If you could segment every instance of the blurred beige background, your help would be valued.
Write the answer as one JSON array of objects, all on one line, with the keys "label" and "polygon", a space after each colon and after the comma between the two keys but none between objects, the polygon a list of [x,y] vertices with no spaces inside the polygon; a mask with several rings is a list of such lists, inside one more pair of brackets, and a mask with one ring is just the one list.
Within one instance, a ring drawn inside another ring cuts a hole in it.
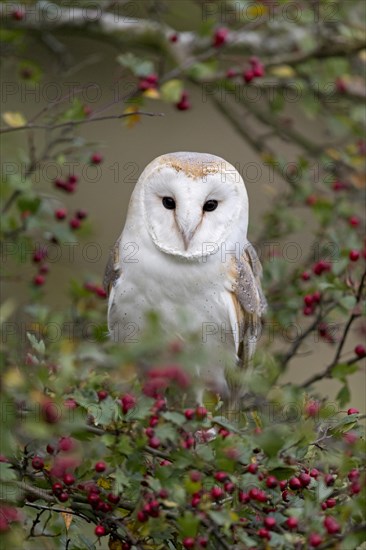
[{"label": "blurred beige background", "polygon": [[[88,210],[94,229],[94,234],[75,248],[74,260],[66,252],[59,263],[52,264],[46,287],[46,300],[56,308],[64,304],[70,275],[82,280],[85,275],[92,274],[101,280],[110,248],[123,227],[129,199],[137,178],[147,163],[157,156],[170,151],[197,151],[214,153],[240,166],[246,182],[250,203],[250,239],[255,240],[261,229],[261,219],[275,193],[281,192],[283,184],[276,175],[273,182],[268,169],[228,122],[202,94],[198,87],[190,89],[192,109],[181,113],[173,107],[151,100],[146,110],[166,113],[164,117],[144,118],[133,128],[128,130],[122,121],[109,121],[81,126],[78,132],[89,141],[97,144],[89,150],[99,150],[104,156],[100,177],[96,180],[81,178],[77,193],[71,196],[57,193],[71,211],[80,207]],[[56,91],[65,94],[71,85],[80,86],[94,82],[101,96],[98,102],[85,101],[93,110],[113,99],[116,82],[122,73],[115,61],[118,50],[90,39],[63,36],[62,41],[72,54],[68,71],[62,72],[52,56],[35,43],[31,56],[37,58],[50,80],[41,82],[39,102],[31,93],[25,98],[25,84],[18,76],[12,63],[4,64],[2,71],[3,82],[15,85],[15,93],[2,98],[4,111],[21,111],[28,119],[45,106],[45,99],[52,94],[52,82]],[[292,362],[286,380],[301,381],[309,377],[319,365],[326,366],[334,352],[329,345],[314,343],[312,353],[318,355],[315,362],[307,355]],[[296,103],[292,103],[287,112],[312,140],[322,140],[324,134],[313,121],[305,118]],[[3,295],[14,295],[19,303],[26,299],[25,287],[35,270],[28,264],[22,266],[20,281],[3,286]],[[27,148],[26,134],[16,132],[8,135],[2,144],[2,157],[14,161],[14,153]],[[351,376],[352,405],[365,411],[365,380],[364,371]],[[83,252],[87,242],[94,242],[102,253],[97,262],[88,261]],[[319,389],[332,400],[340,385],[335,381],[319,383]],[[39,184],[46,194],[54,192],[52,182],[42,179]],[[295,151],[291,144],[281,144],[281,150],[290,160]],[[297,239],[306,256],[308,240],[304,230]],[[44,147],[44,131],[37,131],[37,147]],[[107,114],[121,113],[123,106],[115,105]],[[351,337],[347,349],[351,350],[358,339]],[[89,95],[83,99],[92,98],[92,88]],[[124,84],[120,83],[119,88],[122,92]]]}]

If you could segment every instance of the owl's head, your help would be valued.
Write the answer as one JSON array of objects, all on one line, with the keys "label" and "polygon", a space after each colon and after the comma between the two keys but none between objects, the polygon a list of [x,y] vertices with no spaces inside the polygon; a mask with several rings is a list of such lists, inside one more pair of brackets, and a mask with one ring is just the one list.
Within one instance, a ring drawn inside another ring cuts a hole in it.
[{"label": "owl's head", "polygon": [[240,236],[242,241],[246,236],[248,223],[248,198],[244,183],[237,170],[223,159],[214,155],[200,153],[178,152],[164,155],[157,158],[146,167],[139,180],[134,194],[137,201],[142,207],[147,230],[154,244],[165,253],[188,258],[195,258],[212,253],[214,249],[213,245],[219,246],[236,235]]}]

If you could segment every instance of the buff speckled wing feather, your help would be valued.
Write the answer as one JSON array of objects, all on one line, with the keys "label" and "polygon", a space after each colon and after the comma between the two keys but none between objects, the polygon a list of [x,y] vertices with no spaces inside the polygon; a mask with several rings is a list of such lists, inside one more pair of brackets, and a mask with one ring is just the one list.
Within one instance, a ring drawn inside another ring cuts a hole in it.
[{"label": "buff speckled wing feather", "polygon": [[120,256],[120,241],[121,237],[119,237],[115,243],[114,247],[110,252],[109,258],[106,266],[104,275],[103,282],[104,289],[109,297],[112,287],[121,275]]},{"label": "buff speckled wing feather", "polygon": [[247,367],[257,341],[260,336],[262,327],[262,320],[267,308],[267,303],[262,290],[261,283],[262,269],[261,264],[253,246],[249,243],[247,243],[239,261],[235,260],[235,266],[236,274],[234,287],[234,291],[232,297],[240,329],[239,342],[237,353],[239,360],[241,366]]}]

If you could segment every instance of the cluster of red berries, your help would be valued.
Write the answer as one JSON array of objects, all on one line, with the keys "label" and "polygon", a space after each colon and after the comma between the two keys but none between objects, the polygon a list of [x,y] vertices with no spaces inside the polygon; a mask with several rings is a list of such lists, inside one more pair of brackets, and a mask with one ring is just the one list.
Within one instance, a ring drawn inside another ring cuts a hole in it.
[{"label": "cluster of red berries", "polygon": [[107,294],[103,287],[94,283],[90,282],[88,282],[84,284],[84,289],[92,293],[101,298],[106,298]]},{"label": "cluster of red berries", "polygon": [[303,314],[307,316],[312,315],[314,312],[318,304],[320,304],[321,300],[321,294],[319,291],[315,291],[313,294],[309,294],[305,295],[303,299],[304,303]]},{"label": "cluster of red berries", "polygon": [[[87,211],[82,209],[78,209],[70,220],[69,223],[70,228],[73,230],[79,229],[81,227],[81,223],[88,215]],[[57,208],[54,213],[56,220],[61,221],[63,221],[67,216],[67,212],[66,208]]]},{"label": "cluster of red berries", "polygon": [[46,281],[46,276],[49,272],[49,268],[48,264],[44,261],[47,257],[47,251],[44,249],[39,249],[34,252],[32,259],[34,263],[39,265],[38,269],[38,273],[34,276],[33,281],[34,286],[39,287],[44,285]]},{"label": "cluster of red berries", "polygon": [[332,271],[331,270],[331,263],[325,260],[320,260],[314,264],[312,269],[314,274],[318,276],[320,276],[324,273]]},{"label": "cluster of red berries", "polygon": [[56,188],[64,191],[68,193],[73,193],[75,192],[77,188],[77,184],[79,180],[78,176],[74,174],[68,176],[67,180],[65,180],[61,178],[57,178],[54,180],[54,184]]},{"label": "cluster of red berries", "polygon": [[243,73],[243,79],[245,83],[250,83],[253,79],[263,77],[265,74],[265,70],[264,66],[261,62],[257,57],[253,56],[249,60],[251,67],[246,69]]},{"label": "cluster of red berries", "polygon": [[147,77],[140,78],[138,86],[140,91],[145,91],[151,89],[157,89],[158,87],[158,77],[159,76],[154,73],[152,73],[146,76]]}]

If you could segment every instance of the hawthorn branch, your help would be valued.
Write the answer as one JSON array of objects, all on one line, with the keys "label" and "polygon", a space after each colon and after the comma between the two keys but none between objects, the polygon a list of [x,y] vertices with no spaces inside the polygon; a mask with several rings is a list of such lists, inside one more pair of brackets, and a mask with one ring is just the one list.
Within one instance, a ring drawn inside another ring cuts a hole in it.
[{"label": "hawthorn branch", "polygon": [[[304,382],[300,387],[305,388],[322,379],[331,377],[332,370],[337,364],[341,355],[343,349],[350,329],[353,323],[361,314],[357,310],[360,303],[362,299],[363,291],[366,279],[366,269],[361,279],[358,290],[356,296],[356,303],[354,309],[349,317],[344,329],[342,336],[338,344],[334,358],[330,364],[321,372],[314,375]],[[351,364],[355,362],[361,358],[355,358],[346,364]]]},{"label": "hawthorn branch", "polygon": [[62,128],[70,128],[90,123],[103,121],[110,120],[119,120],[127,117],[136,116],[150,116],[148,117],[160,116],[158,117],[164,116],[164,113],[158,113],[142,111],[135,111],[128,113],[123,113],[119,115],[109,115],[98,117],[92,117],[84,119],[78,120],[72,120],[61,123],[55,124],[37,124],[29,123],[25,125],[16,127],[4,127],[0,128],[0,134],[4,134],[13,132],[18,131],[40,129],[47,130],[51,130],[51,131]]}]

